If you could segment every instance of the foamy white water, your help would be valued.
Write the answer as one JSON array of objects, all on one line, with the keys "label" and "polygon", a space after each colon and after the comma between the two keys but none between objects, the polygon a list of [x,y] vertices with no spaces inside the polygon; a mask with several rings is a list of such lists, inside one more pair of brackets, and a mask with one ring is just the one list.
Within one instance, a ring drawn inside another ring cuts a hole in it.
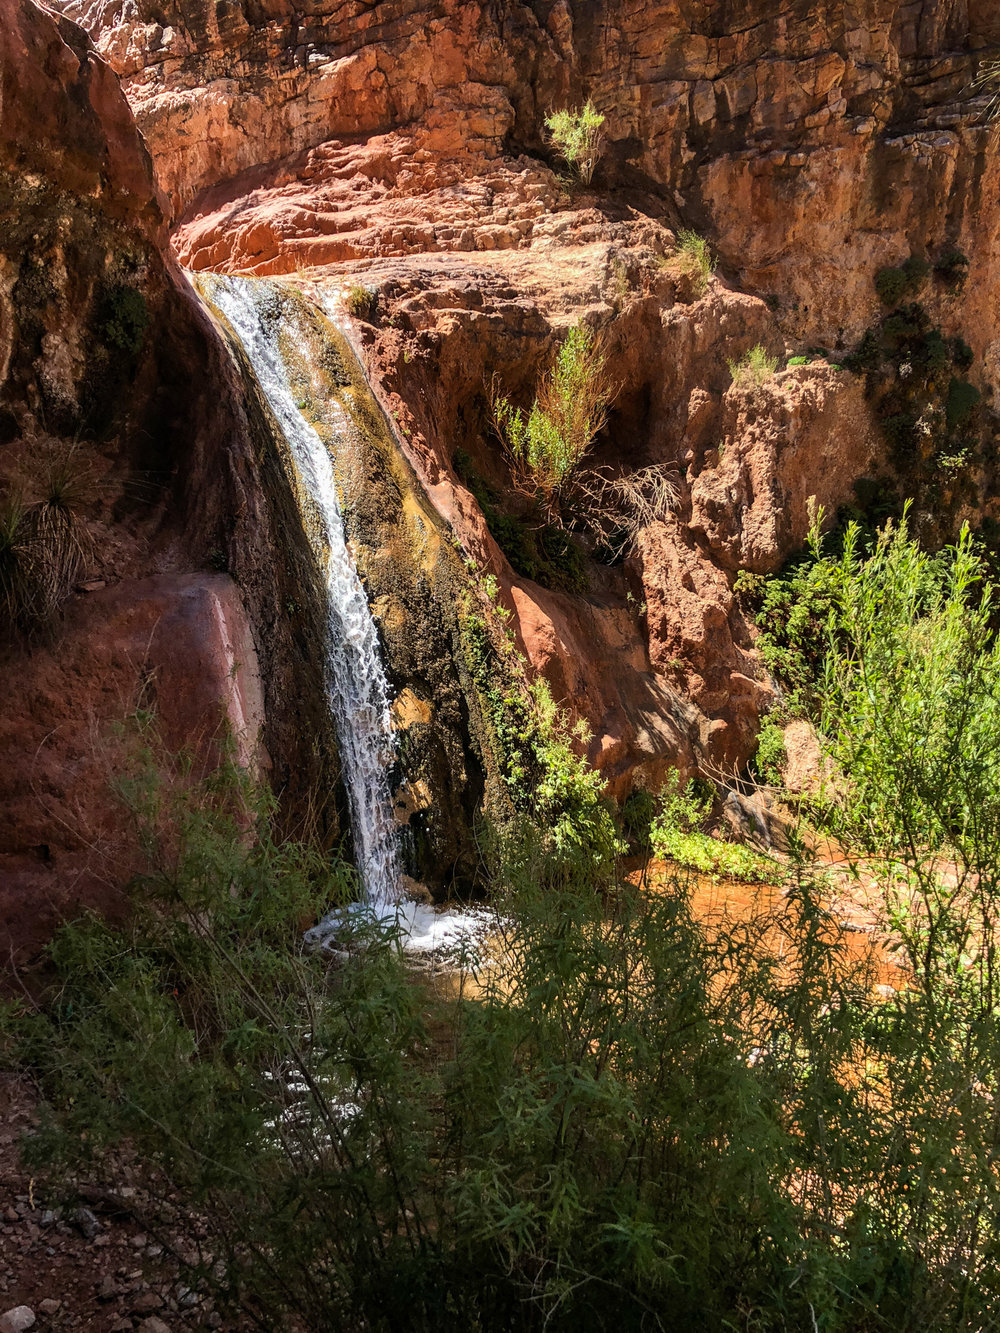
[{"label": "foamy white water", "polygon": [[[298,480],[318,514],[320,531],[309,534],[325,581],[327,604],[324,665],[328,697],[338,737],[344,782],[347,790],[357,867],[363,881],[367,908],[380,917],[408,909],[399,904],[399,865],[398,831],[392,812],[387,777],[395,752],[388,685],[382,663],[377,632],[366,595],[347,545],[337,494],[334,469],[327,447],[297,406],[280,345],[281,333],[297,341],[295,326],[288,324],[280,289],[264,280],[217,276],[202,283],[210,299],[226,317],[240,341],[263,392],[287,442]],[[307,934],[313,943],[324,943],[337,931],[340,914],[333,914]],[[335,420],[340,416],[346,438],[350,423],[338,403],[327,404]]]}]

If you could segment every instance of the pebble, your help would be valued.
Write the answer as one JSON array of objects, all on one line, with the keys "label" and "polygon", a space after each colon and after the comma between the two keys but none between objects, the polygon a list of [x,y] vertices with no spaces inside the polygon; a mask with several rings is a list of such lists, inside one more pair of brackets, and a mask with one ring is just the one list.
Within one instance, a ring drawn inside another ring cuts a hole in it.
[{"label": "pebble", "polygon": [[163,1299],[152,1290],[146,1290],[138,1293],[133,1299],[130,1306],[133,1312],[142,1313],[159,1309],[163,1304]]},{"label": "pebble", "polygon": [[20,1305],[5,1312],[0,1319],[0,1330],[4,1333],[23,1333],[34,1326],[36,1322],[36,1317],[34,1313],[28,1306]]},{"label": "pebble", "polygon": [[162,1320],[154,1316],[143,1320],[139,1326],[138,1333],[171,1333],[170,1327]]},{"label": "pebble", "polygon": [[101,1230],[101,1225],[94,1213],[89,1208],[79,1207],[73,1214],[72,1219],[74,1223],[87,1240],[93,1240]]},{"label": "pebble", "polygon": [[62,1303],[59,1299],[48,1298],[40,1302],[39,1308],[42,1313],[48,1316],[54,1315],[60,1308]]}]

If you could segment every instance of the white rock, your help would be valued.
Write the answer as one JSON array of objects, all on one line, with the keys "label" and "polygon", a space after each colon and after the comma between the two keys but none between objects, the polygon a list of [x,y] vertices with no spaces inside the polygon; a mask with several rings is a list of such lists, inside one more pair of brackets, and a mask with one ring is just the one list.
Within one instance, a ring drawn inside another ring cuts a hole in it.
[{"label": "white rock", "polygon": [[0,1319],[0,1332],[5,1333],[23,1333],[34,1326],[36,1322],[36,1317],[34,1313],[29,1307],[22,1305],[6,1311]]}]

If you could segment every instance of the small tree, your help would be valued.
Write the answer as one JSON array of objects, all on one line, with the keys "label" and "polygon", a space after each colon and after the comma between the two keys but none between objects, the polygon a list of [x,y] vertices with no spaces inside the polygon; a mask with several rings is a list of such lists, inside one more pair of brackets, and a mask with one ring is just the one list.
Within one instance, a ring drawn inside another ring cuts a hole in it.
[{"label": "small tree", "polygon": [[560,348],[553,369],[541,379],[533,405],[527,414],[494,389],[491,403],[495,427],[512,460],[516,480],[522,490],[539,500],[550,516],[556,512],[558,494],[579,465],[605,421],[608,398],[605,358],[589,329],[579,325],[572,328]]},{"label": "small tree", "polygon": [[546,118],[545,124],[554,145],[569,165],[572,171],[583,184],[590,184],[603,149],[604,137],[601,131],[605,118],[588,99],[582,109],[576,110],[565,109],[551,114]]}]

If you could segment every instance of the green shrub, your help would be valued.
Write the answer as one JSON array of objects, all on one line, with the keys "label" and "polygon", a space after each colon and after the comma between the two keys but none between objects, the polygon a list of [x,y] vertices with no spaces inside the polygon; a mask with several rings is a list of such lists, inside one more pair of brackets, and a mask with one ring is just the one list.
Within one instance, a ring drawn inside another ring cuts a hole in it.
[{"label": "green shrub", "polygon": [[741,844],[726,842],[712,837],[705,831],[713,805],[713,793],[693,780],[681,787],[679,775],[675,775],[673,781],[666,783],[660,794],[659,811],[650,825],[650,842],[655,856],[705,875],[735,879],[747,882],[773,882],[778,867]]},{"label": "green shrub", "polygon": [[930,272],[930,265],[925,261],[912,255],[899,267],[887,267],[878,271],[873,282],[882,304],[893,307],[901,303],[906,297],[917,295]]},{"label": "green shrub", "polygon": [[484,481],[474,469],[470,456],[463,450],[457,450],[452,461],[456,472],[471,492],[479,505],[491,534],[516,573],[537,582],[543,587],[577,593],[586,592],[591,585],[579,542],[561,528],[503,512],[502,498],[496,489]]},{"label": "green shrub", "polygon": [[758,737],[757,750],[754,759],[754,766],[762,781],[771,786],[780,787],[783,782],[783,773],[787,758],[784,737],[784,728],[768,717],[762,724]]},{"label": "green shrub", "polygon": [[606,415],[608,392],[604,373],[605,359],[590,331],[581,325],[571,328],[560,347],[552,370],[541,379],[532,408],[527,414],[494,388],[492,403],[494,424],[526,491],[541,502],[546,509],[553,512],[559,492],[579,466],[603,426]]},{"label": "green shrub", "polygon": [[556,149],[566,161],[574,175],[584,184],[590,183],[601,155],[604,141],[602,131],[605,118],[588,99],[582,108],[572,110],[566,109],[550,114],[545,121],[546,128]]},{"label": "green shrub", "polygon": [[[200,782],[181,764],[164,779],[142,762],[122,785],[149,857],[123,926],[88,918],[65,927],[50,951],[48,978],[0,1012],[3,1049],[41,1088],[42,1112],[25,1148],[36,1196],[81,1178],[116,1182],[126,1151],[131,1205],[152,1227],[197,1236],[203,1259],[184,1274],[194,1290],[212,1289],[230,1324],[403,1333],[729,1328],[840,1333],[947,1328],[977,1333],[1000,1320],[995,1219],[999,1212],[1000,999],[991,972],[996,940],[957,954],[963,903],[997,885],[997,650],[987,628],[993,610],[968,541],[938,562],[889,536],[870,557],[847,541],[833,583],[857,635],[821,683],[835,709],[834,746],[851,746],[857,781],[876,799],[864,838],[918,878],[937,839],[977,852],[976,871],[931,899],[933,969],[915,952],[913,979],[883,1001],[874,990],[881,974],[860,937],[840,930],[807,866],[798,865],[772,908],[749,906],[699,922],[684,875],[648,892],[623,883],[602,896],[572,876],[537,873],[539,863],[513,865],[494,930],[444,987],[405,965],[395,930],[354,918],[334,958],[301,950],[299,926],[348,894],[352,876],[339,861],[275,835],[272,801],[229,764]],[[665,798],[672,829],[693,836],[702,831],[706,800],[675,782]],[[906,916],[898,928],[927,943]]]},{"label": "green shrub", "polygon": [[647,853],[651,851],[651,827],[658,810],[658,804],[653,794],[644,787],[635,787],[622,804],[621,813],[622,827],[632,849],[639,853]]},{"label": "green shrub", "polygon": [[951,351],[953,363],[958,370],[964,373],[970,369],[974,362],[974,354],[970,346],[961,337],[954,337],[951,342]]},{"label": "green shrub", "polygon": [[150,320],[146,299],[141,291],[129,285],[121,284],[110,287],[105,293],[100,308],[99,327],[102,338],[112,348],[133,358],[141,351]]},{"label": "green shrub", "polygon": [[953,247],[944,251],[934,263],[934,271],[936,276],[946,283],[952,292],[958,292],[963,288],[967,278],[970,265],[969,259],[958,247]]},{"label": "green shrub", "polygon": [[778,364],[778,357],[769,353],[763,345],[757,344],[737,359],[726,361],[735,387],[742,389],[758,387],[767,381],[776,371]]}]

